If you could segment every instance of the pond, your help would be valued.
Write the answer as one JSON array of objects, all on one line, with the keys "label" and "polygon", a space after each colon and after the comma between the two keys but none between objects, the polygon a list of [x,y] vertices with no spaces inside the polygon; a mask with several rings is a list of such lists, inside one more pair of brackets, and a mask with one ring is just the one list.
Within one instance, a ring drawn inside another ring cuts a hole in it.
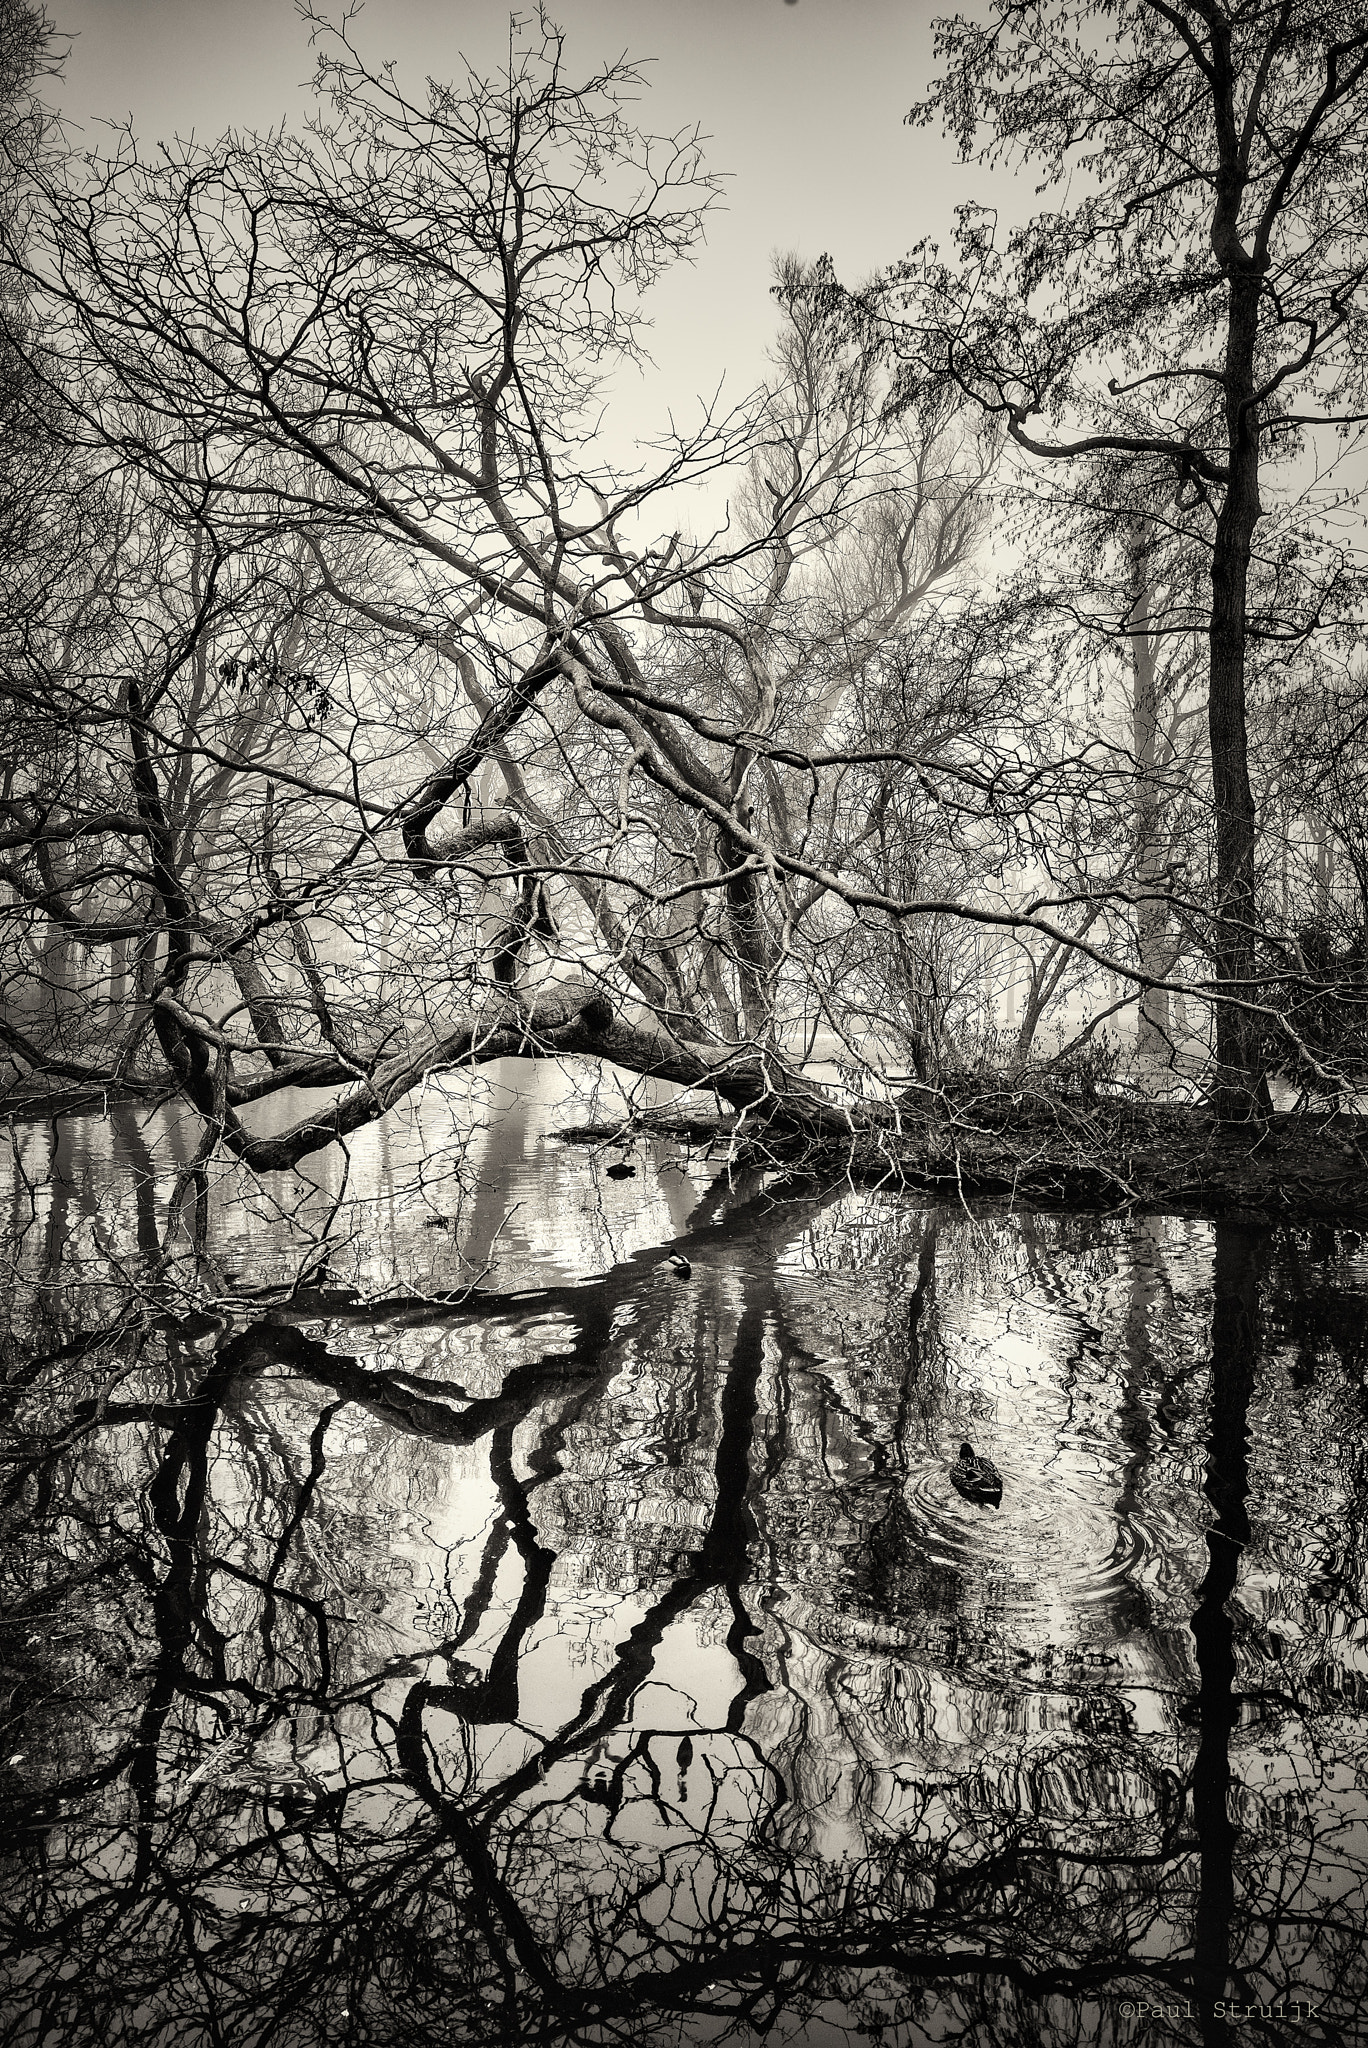
[{"label": "pond", "polygon": [[[482,1097],[433,1091],[406,1124],[256,1195],[226,1172],[215,1187],[209,1296],[158,1256],[189,1141],[143,1110],[18,1129],[10,1152],[5,1735],[7,2042],[75,2048],[335,2048],[507,2043],[980,2044],[1353,2040],[1362,2023],[1368,1834],[1368,1581],[1365,1560],[1368,1255],[1354,1236],[1178,1218],[933,1210],[891,1190],[779,1184],[662,1137],[574,1147],[552,1135],[575,1106],[510,1064]],[[999,1468],[998,1505],[954,1484],[961,1443]]]}]

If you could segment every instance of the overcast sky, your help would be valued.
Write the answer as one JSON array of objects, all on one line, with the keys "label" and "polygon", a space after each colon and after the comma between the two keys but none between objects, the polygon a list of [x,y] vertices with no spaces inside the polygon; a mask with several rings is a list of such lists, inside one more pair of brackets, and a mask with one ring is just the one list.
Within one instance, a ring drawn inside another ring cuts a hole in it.
[{"label": "overcast sky", "polygon": [[[560,0],[549,11],[567,32],[567,67],[572,74],[625,52],[653,60],[641,125],[664,131],[697,122],[709,136],[708,167],[730,174],[724,211],[714,214],[699,262],[665,281],[654,296],[656,389],[638,394],[643,423],[667,401],[682,407],[725,375],[727,396],[737,400],[759,379],[774,321],[768,291],[773,254],[792,248],[807,259],[829,251],[846,282],[903,253],[926,232],[946,238],[956,202],[988,186],[954,165],[952,149],[937,133],[907,128],[903,117],[932,72],[932,18],[954,8],[923,0]],[[49,0],[59,27],[74,37],[57,99],[88,145],[98,145],[97,119],[130,117],[144,146],[191,129],[206,140],[230,125],[263,127],[304,115],[313,60],[292,0]],[[508,9],[497,0],[367,0],[354,33],[368,58],[395,58],[408,84],[459,75],[462,54],[482,69],[496,67],[507,46]]]}]

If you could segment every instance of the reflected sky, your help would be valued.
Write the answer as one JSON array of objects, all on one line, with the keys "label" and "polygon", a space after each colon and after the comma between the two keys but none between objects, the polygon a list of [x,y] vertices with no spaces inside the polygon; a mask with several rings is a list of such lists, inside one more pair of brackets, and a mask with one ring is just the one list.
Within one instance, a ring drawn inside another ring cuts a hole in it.
[{"label": "reflected sky", "polygon": [[[1176,1219],[932,1212],[890,1191],[740,1182],[721,1161],[660,1137],[570,1148],[549,1134],[576,1116],[552,1088],[496,1121],[483,1101],[445,1098],[343,1174],[254,1197],[218,1187],[211,1284],[195,1293],[167,1231],[176,1187],[175,1134],[127,1115],[20,1131],[10,1167],[5,1794],[9,2040],[83,2045],[561,2042],[1125,2042],[1155,2038],[1144,2007],[1186,2006],[1164,2039],[1352,2040],[1362,2005],[1365,1806],[1364,1376],[1368,1262],[1352,1237]],[[962,1440],[1000,1467],[1001,1507],[964,1500],[949,1475]],[[1284,2005],[1249,2036],[1216,2003]],[[319,1265],[320,1214],[337,1236]]]}]

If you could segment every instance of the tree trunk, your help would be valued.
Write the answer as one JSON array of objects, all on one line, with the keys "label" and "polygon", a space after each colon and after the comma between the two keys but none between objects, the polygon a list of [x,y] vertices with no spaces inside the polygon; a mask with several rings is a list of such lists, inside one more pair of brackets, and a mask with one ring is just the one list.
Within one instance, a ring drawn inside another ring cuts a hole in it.
[{"label": "tree trunk", "polygon": [[[1167,905],[1144,892],[1159,888],[1165,865],[1165,838],[1162,831],[1159,780],[1159,701],[1156,644],[1152,630],[1152,523],[1146,516],[1138,522],[1131,558],[1132,743],[1136,777],[1135,818],[1137,888],[1142,893],[1136,909],[1138,959],[1143,972],[1162,978],[1170,973],[1173,962]],[[1150,987],[1142,991],[1137,1020],[1136,1056],[1139,1085],[1149,1095],[1161,1094],[1174,1066],[1169,995],[1165,989]]]},{"label": "tree trunk", "polygon": [[[724,831],[718,835],[718,856],[732,876],[726,884],[728,931],[737,972],[741,1015],[749,1044],[762,1047],[770,1042],[774,1005],[775,950],[765,914],[761,875],[746,865],[746,849]],[[750,825],[749,805],[742,808],[742,823]]]},{"label": "tree trunk", "polygon": [[1245,686],[1247,585],[1254,530],[1260,517],[1258,424],[1253,396],[1260,279],[1253,273],[1232,278],[1225,375],[1230,475],[1216,526],[1211,567],[1212,597],[1208,715],[1215,823],[1216,915],[1212,951],[1221,997],[1216,1010],[1216,1078],[1212,1105],[1224,1122],[1245,1122],[1268,1114],[1269,1102],[1259,1049],[1261,1033],[1257,1021],[1238,1007],[1238,998],[1255,998],[1255,813],[1248,771]]}]

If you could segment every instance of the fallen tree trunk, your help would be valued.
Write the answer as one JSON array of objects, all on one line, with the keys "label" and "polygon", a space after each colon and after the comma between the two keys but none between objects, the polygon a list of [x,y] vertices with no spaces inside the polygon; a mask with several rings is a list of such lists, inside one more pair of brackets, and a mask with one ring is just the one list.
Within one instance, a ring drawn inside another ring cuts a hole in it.
[{"label": "fallen tree trunk", "polygon": [[[285,1079],[310,1087],[339,1086],[345,1090],[337,1100],[271,1138],[251,1138],[230,1106],[224,1122],[223,1140],[233,1154],[258,1173],[285,1170],[381,1117],[431,1075],[506,1058],[580,1057],[607,1061],[637,1075],[711,1093],[740,1115],[757,1114],[774,1143],[847,1145],[868,1120],[846,1110],[772,1054],[744,1048],[685,1046],[655,1024],[620,1018],[595,984],[576,980],[531,1001],[490,1002],[441,1031],[433,1031],[362,1076],[338,1058],[311,1059],[269,1078],[272,1091]],[[888,1106],[876,1106],[891,1129],[896,1120]],[[233,1090],[228,1101],[250,1099],[246,1090]]]},{"label": "fallen tree trunk", "polygon": [[[1043,1096],[1013,1097],[1004,1089],[974,1101],[949,1103],[924,1121],[905,1121],[896,1133],[883,1126],[855,1136],[841,1165],[851,1179],[891,1183],[934,1200],[1024,1209],[1181,1213],[1210,1218],[1254,1217],[1271,1222],[1358,1225],[1368,1222],[1368,1119],[1357,1115],[1327,1119],[1284,1113],[1271,1115],[1262,1126],[1232,1129],[1209,1105],[1176,1106],[1106,1097],[1084,1109]],[[821,1164],[824,1148],[812,1147],[806,1157],[811,1168]],[[776,1158],[793,1157],[792,1147],[774,1146]]]},{"label": "fallen tree trunk", "polygon": [[[842,1101],[765,1048],[681,1043],[652,1019],[622,1017],[592,981],[580,978],[527,1000],[490,990],[488,1000],[439,1030],[422,1031],[397,1054],[362,1069],[333,1052],[304,1054],[254,1081],[223,1086],[223,1074],[237,1048],[207,1020],[175,1004],[177,1029],[199,1039],[206,1085],[180,1075],[179,1092],[193,1102],[224,1149],[257,1174],[285,1171],[380,1119],[432,1075],[508,1058],[582,1058],[707,1095],[731,1114],[721,1135],[739,1164],[893,1184],[931,1199],[1101,1211],[1163,1210],[1220,1216],[1252,1211],[1271,1219],[1340,1222],[1368,1221],[1368,1119],[1280,1115],[1241,1135],[1205,1110],[1104,1097],[1078,1103],[989,1083],[968,1096],[918,1089],[898,1101]],[[252,1136],[237,1110],[286,1085],[338,1089],[336,1098],[272,1137]],[[219,1078],[212,1090],[206,1079],[211,1062]]]}]

